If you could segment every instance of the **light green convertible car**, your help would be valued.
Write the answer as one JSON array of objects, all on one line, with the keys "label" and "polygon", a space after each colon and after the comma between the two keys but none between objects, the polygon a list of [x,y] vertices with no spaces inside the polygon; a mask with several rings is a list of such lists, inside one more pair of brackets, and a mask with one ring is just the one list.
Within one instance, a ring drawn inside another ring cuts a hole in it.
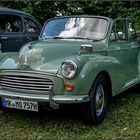
[{"label": "light green convertible car", "polygon": [[28,43],[23,46],[18,54],[9,54],[1,57],[0,69],[0,94],[2,107],[6,107],[27,110],[38,111],[40,103],[41,104],[51,107],[53,109],[57,109],[62,104],[76,104],[80,103],[85,117],[91,124],[99,124],[104,120],[105,114],[109,100],[111,97],[116,95],[140,82],[140,52],[139,54],[140,47],[138,43],[133,25],[129,19],[119,19],[113,20],[109,18],[100,16],[69,16],[67,17],[60,17],[51,19],[46,22],[43,28],[38,41]]}]

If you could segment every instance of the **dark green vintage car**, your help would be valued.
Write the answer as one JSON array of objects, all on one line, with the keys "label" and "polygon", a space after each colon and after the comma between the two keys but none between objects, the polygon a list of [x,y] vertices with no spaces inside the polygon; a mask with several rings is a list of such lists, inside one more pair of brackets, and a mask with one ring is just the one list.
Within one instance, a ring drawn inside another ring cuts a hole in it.
[{"label": "dark green vintage car", "polygon": [[62,104],[75,104],[80,103],[85,117],[91,124],[98,124],[103,122],[108,103],[111,97],[116,95],[140,82],[140,52],[139,54],[140,47],[137,40],[132,22],[128,19],[119,19],[113,20],[109,18],[100,16],[69,16],[67,17],[60,17],[51,19],[46,22],[43,28],[38,41],[28,43],[23,46],[18,54],[10,54],[0,57],[1,61],[0,66],[0,94],[2,107],[6,107],[26,110],[39,111],[39,104],[48,105],[53,109],[57,109]]}]

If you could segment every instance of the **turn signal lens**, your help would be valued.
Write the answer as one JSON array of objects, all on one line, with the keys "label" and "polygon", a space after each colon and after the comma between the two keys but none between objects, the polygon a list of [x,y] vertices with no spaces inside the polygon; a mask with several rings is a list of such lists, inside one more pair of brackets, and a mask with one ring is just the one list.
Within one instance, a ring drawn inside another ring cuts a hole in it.
[{"label": "turn signal lens", "polygon": [[74,87],[72,83],[67,82],[66,84],[65,82],[65,90],[71,91],[72,89],[73,91],[73,87]]}]

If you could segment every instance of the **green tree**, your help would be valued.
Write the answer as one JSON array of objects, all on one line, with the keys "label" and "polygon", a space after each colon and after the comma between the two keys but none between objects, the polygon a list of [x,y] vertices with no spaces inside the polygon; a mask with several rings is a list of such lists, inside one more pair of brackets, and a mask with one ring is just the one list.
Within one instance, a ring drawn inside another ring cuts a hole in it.
[{"label": "green tree", "polygon": [[35,0],[27,0],[25,1],[17,0],[15,1],[0,1],[0,6],[3,7],[15,8],[16,9],[22,10],[31,14],[37,18],[38,19],[39,19],[42,24],[48,19],[56,16],[67,15],[100,15],[107,16],[113,18],[129,17],[133,19],[137,24],[136,25],[137,28],[139,28],[140,22],[139,18],[140,12],[140,3],[137,1],[105,1],[97,0],[91,1],[87,0],[83,1],[74,1],[70,0],[66,1],[47,1],[41,0],[43,1]]}]

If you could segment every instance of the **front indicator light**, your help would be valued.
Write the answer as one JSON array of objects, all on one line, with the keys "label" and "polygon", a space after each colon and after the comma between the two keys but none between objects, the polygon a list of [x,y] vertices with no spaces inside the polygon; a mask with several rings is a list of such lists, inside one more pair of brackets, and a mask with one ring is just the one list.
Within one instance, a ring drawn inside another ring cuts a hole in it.
[{"label": "front indicator light", "polygon": [[72,83],[68,82],[66,83],[65,83],[64,87],[65,85],[65,90],[70,91],[72,91],[74,87]]}]

